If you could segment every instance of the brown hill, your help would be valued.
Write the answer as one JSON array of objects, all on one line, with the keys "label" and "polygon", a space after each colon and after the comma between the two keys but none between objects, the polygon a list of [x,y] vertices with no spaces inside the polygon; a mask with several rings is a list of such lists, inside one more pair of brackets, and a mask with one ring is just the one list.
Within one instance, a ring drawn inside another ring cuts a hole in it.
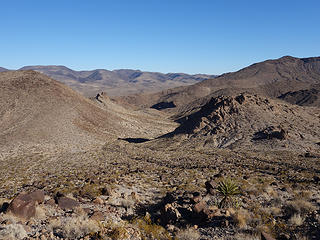
[{"label": "brown hill", "polygon": [[[33,71],[9,71],[0,74],[0,146],[17,146],[37,145],[53,147],[60,146],[67,147],[71,146],[82,147],[107,141],[120,137],[136,136],[145,137],[152,137],[152,135],[159,135],[174,126],[164,121],[157,121],[157,117],[154,117],[149,114],[134,112],[126,110],[113,104],[111,108],[106,108],[100,105],[100,103],[85,98],[81,95],[63,84],[44,75]],[[150,124],[157,124],[157,127],[150,127]]]},{"label": "brown hill", "polygon": [[194,84],[206,79],[216,77],[213,75],[206,75],[202,74],[190,75],[182,73],[170,73],[166,74],[155,72],[145,72],[138,70],[123,69],[110,71],[103,69],[98,69],[90,71],[76,71],[63,66],[25,66],[19,70],[34,70],[42,73],[69,86],[73,89],[81,93],[86,96],[94,96],[98,92],[107,92],[109,96],[117,96],[124,95],[147,92],[153,92],[175,87]]},{"label": "brown hill", "polygon": [[166,90],[156,94],[150,95],[138,95],[122,98],[118,101],[126,101],[141,106],[152,106],[161,103],[164,105],[171,102],[178,107],[192,102],[198,99],[212,94],[217,95],[225,92],[240,93],[245,91],[262,95],[274,98],[290,91],[297,91],[310,88],[315,84],[320,84],[320,57],[308,58],[296,58],[287,56],[279,59],[266,61],[254,64],[239,71],[231,73],[224,74],[213,79],[209,79],[193,85]]},{"label": "brown hill", "polygon": [[232,96],[222,96],[213,98],[198,111],[177,120],[181,125],[172,133],[165,136],[185,139],[193,144],[207,145],[222,148],[237,148],[246,149],[261,148],[266,149],[270,148],[275,149],[306,150],[320,150],[320,109],[311,107],[306,108],[267,98],[256,95],[243,94]]}]

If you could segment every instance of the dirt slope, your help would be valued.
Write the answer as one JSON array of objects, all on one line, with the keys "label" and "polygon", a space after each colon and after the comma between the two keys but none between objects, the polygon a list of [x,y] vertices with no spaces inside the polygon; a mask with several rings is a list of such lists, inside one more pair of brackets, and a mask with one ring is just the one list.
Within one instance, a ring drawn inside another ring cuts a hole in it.
[{"label": "dirt slope", "polygon": [[113,108],[105,108],[101,106],[96,102],[85,98],[81,95],[68,87],[42,74],[32,71],[9,71],[0,74],[0,146],[3,147],[7,146],[32,145],[38,144],[42,146],[47,145],[54,146],[78,146],[82,147],[120,137],[137,136],[149,137],[159,135],[166,131],[167,128],[172,128],[172,124],[168,124],[165,122],[158,122],[158,127],[150,131],[146,130],[149,126],[145,119],[149,118],[153,119],[151,115],[123,110],[119,105],[118,109],[114,103]]}]

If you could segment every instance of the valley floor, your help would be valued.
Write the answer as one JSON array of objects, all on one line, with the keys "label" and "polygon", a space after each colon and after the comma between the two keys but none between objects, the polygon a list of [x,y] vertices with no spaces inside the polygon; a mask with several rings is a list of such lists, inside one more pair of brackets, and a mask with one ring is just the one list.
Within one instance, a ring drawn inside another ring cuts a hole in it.
[{"label": "valley floor", "polygon": [[[181,145],[173,140],[159,139],[140,143],[131,143],[121,140],[117,140],[86,150],[74,152],[43,152],[37,151],[21,154],[6,154],[1,158],[0,179],[0,204],[2,208],[0,216],[0,239],[90,239],[260,239],[261,234],[278,239],[320,239],[320,159],[318,155],[282,151],[272,152],[219,149]],[[23,220],[5,209],[13,197],[22,192],[32,192],[41,189],[45,195],[44,201],[36,205],[36,214],[30,218]],[[240,192],[233,197],[229,205],[221,206],[223,196],[218,190],[221,183],[229,180],[239,187]],[[63,208],[59,202],[60,198],[75,199],[77,207]]]}]

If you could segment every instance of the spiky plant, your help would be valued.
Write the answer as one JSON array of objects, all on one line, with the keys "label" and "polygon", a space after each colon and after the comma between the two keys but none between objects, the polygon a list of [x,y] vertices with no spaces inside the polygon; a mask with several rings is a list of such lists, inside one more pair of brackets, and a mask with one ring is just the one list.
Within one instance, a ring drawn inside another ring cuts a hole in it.
[{"label": "spiky plant", "polygon": [[235,207],[237,204],[235,200],[235,196],[241,194],[239,186],[233,181],[231,179],[227,179],[218,183],[217,191],[223,196],[222,200],[220,201],[219,206],[220,208],[227,207],[232,206],[230,207]]}]

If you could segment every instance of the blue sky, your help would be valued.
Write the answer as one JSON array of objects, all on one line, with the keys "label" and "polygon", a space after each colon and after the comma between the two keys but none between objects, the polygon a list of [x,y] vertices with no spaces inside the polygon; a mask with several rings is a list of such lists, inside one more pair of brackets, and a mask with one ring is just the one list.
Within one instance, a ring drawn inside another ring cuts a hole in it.
[{"label": "blue sky", "polygon": [[1,2],[0,17],[0,66],[13,69],[28,65],[64,65],[77,70],[102,68],[111,69],[129,68],[149,71],[199,73],[219,74],[225,72],[234,71],[256,62],[288,55],[299,57],[320,56],[320,1],[316,0],[297,1],[281,0],[256,1],[250,0],[137,0],[73,0],[38,1],[34,0],[11,0]]}]

